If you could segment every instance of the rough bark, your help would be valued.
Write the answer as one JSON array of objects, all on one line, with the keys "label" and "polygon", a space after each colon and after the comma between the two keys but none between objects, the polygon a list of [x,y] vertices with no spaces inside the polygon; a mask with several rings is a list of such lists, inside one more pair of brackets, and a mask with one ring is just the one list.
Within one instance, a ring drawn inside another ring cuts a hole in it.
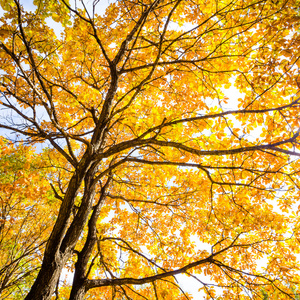
[{"label": "rough bark", "polygon": [[[45,300],[50,299],[53,294],[61,272],[65,264],[73,253],[74,248],[79,238],[83,228],[86,223],[91,208],[91,204],[94,198],[95,188],[93,181],[94,170],[84,171],[89,168],[90,162],[84,163],[86,160],[84,155],[82,162],[79,166],[82,170],[75,173],[71,180],[66,194],[59,212],[57,220],[45,250],[44,259],[39,273],[30,291],[25,299]],[[81,205],[78,212],[74,217],[70,225],[71,210],[74,206],[74,202],[83,179],[85,182],[85,191],[83,196]]]}]

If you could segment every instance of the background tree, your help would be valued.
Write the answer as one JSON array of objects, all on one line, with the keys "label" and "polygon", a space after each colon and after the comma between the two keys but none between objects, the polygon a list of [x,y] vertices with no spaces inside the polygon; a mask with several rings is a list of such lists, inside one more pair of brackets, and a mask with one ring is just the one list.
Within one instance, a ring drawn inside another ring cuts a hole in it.
[{"label": "background tree", "polygon": [[23,299],[30,288],[39,268],[42,258],[43,250],[53,222],[52,218],[56,213],[57,200],[50,193],[50,187],[43,169],[44,165],[40,155],[35,154],[33,149],[21,145],[17,147],[10,145],[6,139],[0,139],[0,203],[1,207],[0,228],[0,299]]},{"label": "background tree", "polygon": [[[21,1],[2,1],[3,14],[0,35],[2,128],[20,135],[25,143],[48,143],[49,186],[59,203],[59,211],[49,212],[53,222],[45,249],[40,250],[43,257],[41,265],[33,264],[31,269],[40,268],[26,299],[47,299],[63,297],[74,299],[192,299],[178,284],[175,275],[185,274],[197,280],[209,299],[263,299],[262,290],[281,299],[292,299],[299,285],[298,262],[296,256],[298,252],[299,222],[297,215],[299,194],[299,100],[297,96],[299,80],[299,0],[277,0],[171,1],[165,0],[119,1],[106,4],[105,13],[100,1],[80,2],[36,0],[33,11],[25,10]],[[60,275],[66,266],[74,272],[72,286],[58,286]],[[226,91],[232,84],[242,93],[239,99],[226,97]],[[61,36],[57,36],[49,24],[50,18],[61,25]],[[32,184],[39,184],[32,178]]]}]

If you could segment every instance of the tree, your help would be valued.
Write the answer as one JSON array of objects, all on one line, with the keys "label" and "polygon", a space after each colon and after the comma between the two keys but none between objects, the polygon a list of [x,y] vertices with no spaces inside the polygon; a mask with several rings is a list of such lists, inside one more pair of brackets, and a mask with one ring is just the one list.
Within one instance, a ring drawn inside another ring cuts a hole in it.
[{"label": "tree", "polygon": [[[40,268],[25,299],[119,299],[192,299],[177,282],[176,274],[185,274],[197,281],[209,299],[263,299],[262,290],[281,299],[294,299],[294,290],[299,288],[299,263],[296,256],[299,252],[299,225],[297,201],[299,197],[299,135],[300,131],[298,86],[299,84],[299,0],[236,0],[212,1],[150,0],[109,2],[104,9],[101,2],[34,0],[34,9],[26,10],[20,0],[0,0],[4,12],[1,18],[1,103],[2,109],[1,128],[18,135],[10,139],[16,143],[46,145],[45,179],[48,183],[44,197],[56,198],[60,209],[49,212],[53,224],[46,225],[49,232],[45,248],[41,247],[39,255],[44,256],[41,265],[33,260],[32,269]],[[58,283],[64,268],[69,268],[75,274],[71,286]],[[24,185],[27,206],[36,203],[35,191]],[[228,97],[227,90],[232,85],[242,94],[239,99]],[[61,36],[50,27],[54,20],[61,29]],[[41,182],[29,177],[32,186],[39,186]]]},{"label": "tree", "polygon": [[[41,159],[41,155],[34,153],[33,149],[21,145],[17,147],[10,145],[6,139],[0,139],[0,203],[1,207],[0,230],[0,295],[1,299],[24,299],[32,283],[32,279],[36,277],[42,258],[43,249],[53,222],[51,218],[58,211],[55,209],[56,199],[49,192],[49,185],[42,167],[43,160]],[[40,183],[37,185],[31,183],[36,181]]]}]

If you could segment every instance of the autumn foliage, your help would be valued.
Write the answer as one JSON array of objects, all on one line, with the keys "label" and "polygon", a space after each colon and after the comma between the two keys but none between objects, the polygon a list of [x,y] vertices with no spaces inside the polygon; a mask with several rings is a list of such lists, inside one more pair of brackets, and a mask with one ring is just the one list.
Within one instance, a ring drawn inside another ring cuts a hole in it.
[{"label": "autumn foliage", "polygon": [[[0,0],[2,11],[0,33],[0,125],[2,137],[0,143],[0,298],[33,300],[62,299],[194,299],[189,287],[197,284],[204,299],[297,299],[300,288],[299,258],[300,118],[299,74],[300,60],[300,0],[175,0],[103,1],[34,0],[31,4],[21,0]],[[189,286],[180,282],[179,273],[189,278]]]}]

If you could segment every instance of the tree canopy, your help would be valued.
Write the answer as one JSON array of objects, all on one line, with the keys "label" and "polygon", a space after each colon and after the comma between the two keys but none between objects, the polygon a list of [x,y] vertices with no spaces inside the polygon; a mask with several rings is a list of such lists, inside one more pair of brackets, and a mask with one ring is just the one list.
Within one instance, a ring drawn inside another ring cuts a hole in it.
[{"label": "tree canopy", "polygon": [[[179,283],[176,275],[183,274],[196,283],[206,299],[297,299],[300,282],[299,242],[300,150],[300,76],[300,0],[130,0],[108,1],[35,0],[31,3],[20,0],[0,0],[2,11],[0,30],[0,125],[2,137],[0,141],[0,296],[9,299],[43,300],[54,299],[179,299],[194,299],[187,287]],[[63,280],[67,269],[74,278]]]}]

